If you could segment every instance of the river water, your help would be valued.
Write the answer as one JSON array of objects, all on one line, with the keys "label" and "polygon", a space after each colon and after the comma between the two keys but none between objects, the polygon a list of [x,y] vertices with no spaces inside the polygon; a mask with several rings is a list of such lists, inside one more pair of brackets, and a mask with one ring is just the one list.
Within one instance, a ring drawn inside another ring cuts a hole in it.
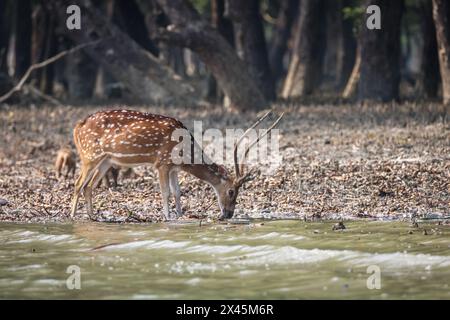
[{"label": "river water", "polygon": [[94,223],[62,224],[0,224],[0,298],[83,299],[318,299],[334,298],[341,299],[403,299],[430,298],[450,299],[450,226],[433,223],[419,223],[419,228],[413,228],[406,222],[345,221],[347,229],[340,231],[332,231],[333,222],[273,221],[256,221],[247,225],[235,224],[164,223],[150,224],[116,224]]}]

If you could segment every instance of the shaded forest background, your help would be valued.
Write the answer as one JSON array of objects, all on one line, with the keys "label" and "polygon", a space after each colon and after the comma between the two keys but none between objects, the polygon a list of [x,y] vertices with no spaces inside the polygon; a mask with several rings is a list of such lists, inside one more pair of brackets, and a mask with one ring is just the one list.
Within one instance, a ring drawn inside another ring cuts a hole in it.
[{"label": "shaded forest background", "polygon": [[[55,104],[66,103],[103,102],[113,100],[126,102],[193,105],[201,103],[221,104],[241,111],[260,108],[277,99],[299,100],[312,99],[339,101],[379,101],[430,100],[450,103],[450,2],[443,0],[234,0],[82,0],[78,1],[0,0],[0,97],[17,84],[30,66],[77,45],[90,44],[85,47],[33,72],[21,90],[2,102],[13,103],[41,100]],[[366,7],[373,3],[381,8],[381,30],[366,29]],[[76,3],[81,9],[81,30],[68,30],[66,7]]]},{"label": "shaded forest background", "polygon": [[[201,119],[205,128],[248,128],[267,106],[285,115],[279,126],[281,130],[280,151],[283,163],[275,172],[258,174],[240,193],[238,206],[242,216],[303,218],[370,217],[449,216],[450,128],[448,123],[450,104],[450,0],[159,0],[53,0],[0,0],[0,201],[0,221],[60,221],[69,217],[74,178],[60,179],[54,169],[55,157],[62,146],[72,148],[72,129],[77,121],[99,110],[130,104],[132,109],[175,117],[191,128],[193,119]],[[162,207],[157,176],[152,168],[136,167],[134,176],[120,174],[117,188],[98,187],[97,221],[158,221]],[[198,179],[185,175],[180,177],[186,217],[209,217],[217,213],[214,191]],[[381,8],[381,30],[366,29],[367,7],[373,3]],[[68,6],[75,3],[81,8],[81,30],[69,30],[66,25]]]}]

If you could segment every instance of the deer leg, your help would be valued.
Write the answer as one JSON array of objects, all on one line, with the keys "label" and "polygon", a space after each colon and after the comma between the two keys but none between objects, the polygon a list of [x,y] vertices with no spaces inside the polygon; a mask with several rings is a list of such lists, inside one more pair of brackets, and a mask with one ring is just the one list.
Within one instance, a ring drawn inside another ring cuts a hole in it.
[{"label": "deer leg", "polygon": [[84,188],[83,189],[83,193],[86,203],[86,207],[89,217],[92,217],[93,212],[92,199],[92,187],[89,185]]},{"label": "deer leg", "polygon": [[92,176],[93,170],[88,168],[82,168],[82,172],[80,176],[77,180],[75,185],[75,189],[73,198],[72,203],[71,217],[73,218],[76,212],[78,204],[80,194],[83,190],[83,193],[87,202],[88,206],[88,212],[89,210],[89,206],[90,202],[88,201],[89,197],[89,193],[86,193],[85,189],[86,187],[87,182],[89,181]]},{"label": "deer leg", "polygon": [[55,167],[57,172],[57,177],[59,178],[61,174],[62,162],[62,160],[59,156],[56,161]]},{"label": "deer leg", "polygon": [[92,192],[93,188],[95,188],[105,175],[109,169],[110,167],[110,162],[106,159],[104,159],[100,164],[96,166],[96,169],[94,174],[84,189],[84,195],[86,200],[87,206],[88,215],[91,217],[93,213],[92,196]]},{"label": "deer leg", "polygon": [[68,165],[68,161],[67,157],[64,157],[63,159],[61,171],[62,173],[65,169],[66,173],[64,176],[65,179],[67,179],[67,176],[69,168]]},{"label": "deer leg", "polygon": [[65,179],[67,179],[71,170],[71,169],[70,165],[66,163],[66,168]]},{"label": "deer leg", "polygon": [[92,179],[90,183],[90,185],[92,188],[96,188],[99,184],[106,176],[108,172],[108,171],[111,167],[111,165],[109,161],[105,161],[100,165],[96,174]]},{"label": "deer leg", "polygon": [[72,199],[71,218],[72,216],[72,219],[76,212],[80,194],[92,178],[96,170],[99,166],[105,159],[105,157],[96,164],[94,163],[85,164],[82,164],[81,171],[80,175],[75,184],[73,200]]},{"label": "deer leg", "polygon": [[170,183],[170,187],[171,191],[174,195],[176,207],[176,212],[178,217],[182,216],[182,210],[180,198],[181,196],[180,188],[178,180],[177,172],[174,170],[172,170],[169,175]]},{"label": "deer leg", "polygon": [[89,170],[89,168],[83,165],[82,164],[80,175],[75,183],[74,194],[72,202],[71,215],[72,219],[73,218],[76,212],[79,199],[80,192],[82,185],[83,185]]},{"label": "deer leg", "polygon": [[80,176],[77,180],[75,184],[75,189],[72,201],[71,210],[71,218],[73,218],[76,212],[78,204],[79,198],[79,193],[77,189],[77,185],[79,185],[79,181],[81,180],[82,176],[81,174]]},{"label": "deer leg", "polygon": [[163,204],[163,212],[165,220],[169,220],[170,219],[169,212],[169,199],[170,195],[169,176],[169,172],[167,168],[165,167],[160,167],[158,170],[159,175],[159,179],[161,192]]}]

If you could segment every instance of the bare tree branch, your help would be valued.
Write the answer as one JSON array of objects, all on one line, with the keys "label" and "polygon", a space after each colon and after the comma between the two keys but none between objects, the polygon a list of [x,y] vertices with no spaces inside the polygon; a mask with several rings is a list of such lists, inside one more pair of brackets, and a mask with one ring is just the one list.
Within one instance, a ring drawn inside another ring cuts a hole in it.
[{"label": "bare tree branch", "polygon": [[17,84],[9,91],[5,94],[0,97],[0,103],[4,102],[9,98],[16,92],[20,91],[23,87],[25,83],[30,76],[33,71],[44,67],[62,58],[67,55],[78,51],[88,46],[94,45],[103,40],[98,40],[82,44],[70,49],[61,52],[41,62],[31,65],[25,73]]}]

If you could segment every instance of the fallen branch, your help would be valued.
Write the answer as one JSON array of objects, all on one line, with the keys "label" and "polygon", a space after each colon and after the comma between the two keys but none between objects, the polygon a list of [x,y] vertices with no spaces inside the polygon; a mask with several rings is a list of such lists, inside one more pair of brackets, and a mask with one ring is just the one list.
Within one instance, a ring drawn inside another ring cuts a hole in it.
[{"label": "fallen branch", "polygon": [[68,50],[65,50],[41,62],[31,65],[25,73],[17,84],[9,91],[5,94],[0,97],[0,103],[4,102],[9,98],[16,92],[20,91],[23,87],[25,83],[30,76],[33,71],[44,67],[58,60],[67,55],[78,51],[84,48],[98,43],[103,40],[94,41],[82,44]]}]

